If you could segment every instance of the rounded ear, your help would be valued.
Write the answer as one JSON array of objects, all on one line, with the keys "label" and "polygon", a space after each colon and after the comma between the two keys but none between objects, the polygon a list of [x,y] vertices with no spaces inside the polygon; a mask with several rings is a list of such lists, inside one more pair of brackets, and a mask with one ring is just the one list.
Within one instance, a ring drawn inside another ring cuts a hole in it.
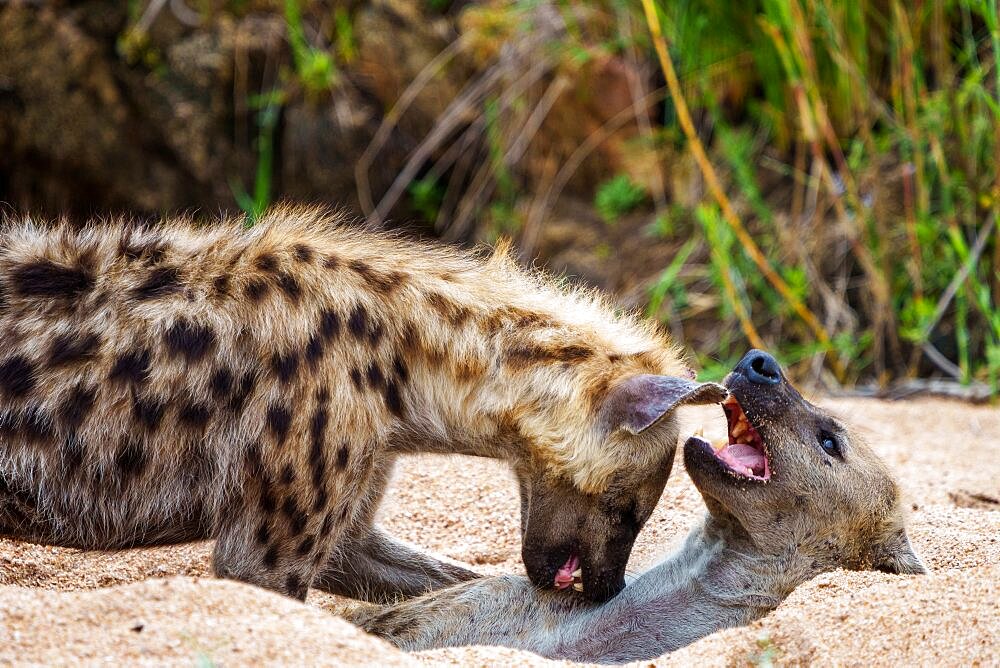
[{"label": "rounded ear", "polygon": [[639,434],[657,422],[680,405],[687,404],[704,404],[721,403],[728,395],[728,390],[723,386],[713,383],[698,383],[687,379],[661,375],[639,374],[627,378],[617,384],[608,392],[601,409],[602,422],[609,432],[621,428],[633,434]]},{"label": "rounded ear", "polygon": [[895,574],[906,575],[927,574],[928,570],[911,545],[905,530],[899,530],[884,543],[875,549],[872,569]]}]

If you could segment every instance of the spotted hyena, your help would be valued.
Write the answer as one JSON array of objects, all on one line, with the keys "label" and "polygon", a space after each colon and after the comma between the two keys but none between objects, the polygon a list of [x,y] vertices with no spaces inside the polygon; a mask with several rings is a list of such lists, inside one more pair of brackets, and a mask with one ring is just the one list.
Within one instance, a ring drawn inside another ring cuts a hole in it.
[{"label": "spotted hyena", "polygon": [[411,242],[345,225],[337,217],[310,210],[274,210],[250,230],[231,220],[208,228],[177,220],[154,226],[106,223],[78,227],[8,223],[0,242],[0,533],[46,543],[104,549],[214,538],[214,572],[302,598],[310,585],[374,601],[412,595],[474,577],[474,573],[420,553],[389,538],[372,523],[395,459],[400,453],[429,452],[487,456],[509,461],[521,488],[523,559],[532,581],[550,587],[579,565],[586,595],[601,600],[621,590],[627,557],[669,474],[678,436],[674,408],[683,403],[719,402],[726,396],[723,387],[692,383],[679,352],[650,325],[615,312],[598,297],[523,271],[501,252],[486,257]]}]

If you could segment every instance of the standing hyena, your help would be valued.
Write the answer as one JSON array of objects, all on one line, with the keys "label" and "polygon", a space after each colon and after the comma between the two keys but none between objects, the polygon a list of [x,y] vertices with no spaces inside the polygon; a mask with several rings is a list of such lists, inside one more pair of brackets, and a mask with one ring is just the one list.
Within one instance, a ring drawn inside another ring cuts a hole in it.
[{"label": "standing hyena", "polygon": [[315,211],[274,211],[250,231],[234,223],[205,228],[178,221],[151,228],[115,224],[46,228],[27,223],[7,226],[0,241],[0,517],[0,534],[84,548],[113,548],[215,537],[214,571],[302,598],[310,585],[375,601],[412,595],[476,576],[394,542],[372,524],[396,455],[407,452],[463,453],[509,460],[519,482],[524,561],[531,580],[542,586],[571,582],[573,569],[589,597],[600,600],[619,592],[632,543],[658,499],[671,467],[678,433],[672,410],[681,403],[716,402],[726,397],[723,387],[690,383],[678,352],[649,326],[617,314],[592,295],[561,288],[519,269],[500,252],[488,260],[348,228]]}]

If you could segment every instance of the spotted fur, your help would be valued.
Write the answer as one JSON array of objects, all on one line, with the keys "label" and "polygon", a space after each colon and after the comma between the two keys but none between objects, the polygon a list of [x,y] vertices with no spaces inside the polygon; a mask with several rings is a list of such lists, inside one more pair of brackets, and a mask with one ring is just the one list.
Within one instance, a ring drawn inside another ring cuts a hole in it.
[{"label": "spotted fur", "polygon": [[371,523],[396,455],[406,452],[466,453],[511,460],[520,476],[548,488],[561,486],[592,497],[627,495],[646,469],[671,465],[677,428],[669,418],[643,435],[608,432],[599,421],[602,398],[620,379],[642,374],[681,376],[688,373],[678,351],[650,325],[615,312],[595,294],[569,289],[518,268],[502,250],[487,258],[348,227],[339,217],[313,210],[277,209],[248,231],[236,220],[207,227],[176,219],[154,227],[107,222],[78,228],[9,222],[0,240],[0,334],[0,533],[84,548],[113,548],[215,537],[214,569],[220,573],[302,598],[310,584],[372,598],[412,594],[474,576],[470,572],[414,552],[382,535]]}]

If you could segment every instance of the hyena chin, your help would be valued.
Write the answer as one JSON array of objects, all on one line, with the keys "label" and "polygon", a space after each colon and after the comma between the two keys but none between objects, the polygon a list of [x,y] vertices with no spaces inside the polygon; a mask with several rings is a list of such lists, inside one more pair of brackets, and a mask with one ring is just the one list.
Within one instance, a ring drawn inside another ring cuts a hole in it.
[{"label": "hyena chin", "polygon": [[693,529],[677,552],[629,584],[616,598],[602,605],[537,591],[523,578],[507,576],[465,583],[392,606],[356,608],[348,618],[408,651],[462,645],[498,645],[528,650],[553,658],[605,663],[648,660],[679,648],[720,629],[747,624],[775,608],[794,588],[817,574],[838,568],[873,569],[900,574],[921,574],[927,570],[908,542],[898,487],[884,465],[860,437],[829,414],[805,401],[784,377],[775,359],[760,351],[750,351],[725,381],[732,394],[724,405],[730,437],[715,447],[699,437],[689,438],[684,447],[685,466],[709,509],[704,521]]},{"label": "hyena chin", "polygon": [[471,571],[421,554],[383,534],[372,522],[397,455],[414,452],[461,453],[509,461],[520,485],[524,563],[533,581],[548,588],[574,582],[595,600],[619,592],[629,551],[667,481],[677,443],[676,407],[685,403],[720,402],[727,394],[722,386],[692,383],[679,352],[650,325],[615,311],[594,294],[568,288],[517,267],[502,251],[487,257],[402,241],[388,234],[357,230],[320,211],[287,208],[270,212],[249,231],[236,219],[210,228],[175,219],[156,226],[104,223],[80,227],[6,223],[0,246],[0,533],[40,542],[101,549],[215,538],[214,572],[304,599],[309,586],[375,601],[398,599],[475,577]]}]

